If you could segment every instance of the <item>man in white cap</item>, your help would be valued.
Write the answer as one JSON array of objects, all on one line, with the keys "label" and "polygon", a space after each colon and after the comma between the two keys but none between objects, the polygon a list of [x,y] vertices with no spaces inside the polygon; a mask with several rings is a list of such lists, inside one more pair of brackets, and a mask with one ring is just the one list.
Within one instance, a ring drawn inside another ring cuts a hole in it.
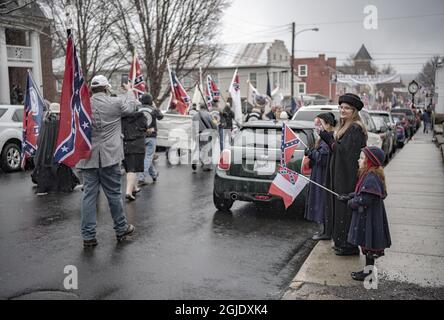
[{"label": "man in white cap", "polygon": [[84,189],[81,211],[81,229],[85,247],[93,247],[97,245],[96,235],[97,213],[97,199],[100,185],[107,198],[114,224],[114,229],[119,242],[134,232],[134,226],[128,223],[123,208],[123,203],[121,193],[121,162],[124,158],[121,123],[121,116],[136,111],[136,106],[140,103],[136,100],[130,84],[123,84],[122,86],[126,93],[117,97],[111,97],[109,93],[110,85],[106,77],[99,75],[93,78],[91,83],[92,99],[91,97],[92,117],[92,153],[89,159],[81,160],[77,166],[81,171],[83,179]]}]

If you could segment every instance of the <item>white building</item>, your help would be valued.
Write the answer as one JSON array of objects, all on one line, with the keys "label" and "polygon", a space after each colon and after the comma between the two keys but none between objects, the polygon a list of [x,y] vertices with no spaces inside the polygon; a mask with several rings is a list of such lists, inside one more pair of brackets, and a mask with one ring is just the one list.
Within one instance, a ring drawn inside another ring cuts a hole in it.
[{"label": "white building", "polygon": [[[52,52],[50,35],[50,21],[42,8],[38,4],[34,3],[18,10],[6,13],[0,15],[0,104],[9,104],[16,101],[11,101],[11,93],[13,86],[18,87],[21,94],[21,101],[24,96],[26,84],[27,69],[32,71],[36,83],[39,87],[44,97],[50,100],[54,98],[54,83],[52,71]],[[0,9],[6,12],[20,5],[21,1],[11,1],[2,5],[0,0]]]}]

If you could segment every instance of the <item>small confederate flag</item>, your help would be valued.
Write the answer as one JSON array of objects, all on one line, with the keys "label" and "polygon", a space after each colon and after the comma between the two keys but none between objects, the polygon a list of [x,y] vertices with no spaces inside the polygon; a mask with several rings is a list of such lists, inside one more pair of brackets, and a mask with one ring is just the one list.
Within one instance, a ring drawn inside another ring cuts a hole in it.
[{"label": "small confederate flag", "polygon": [[139,59],[138,58],[137,54],[134,50],[133,63],[132,61],[129,77],[130,80],[133,85],[133,89],[136,97],[137,100],[141,94],[142,96],[145,92],[146,86],[142,73]]},{"label": "small confederate flag", "polygon": [[300,140],[294,131],[285,123],[283,123],[282,131],[281,148],[281,164],[285,165],[286,166],[287,164],[291,159],[295,150],[299,147]]},{"label": "small confederate flag", "polygon": [[28,158],[34,156],[37,150],[37,142],[41,124],[43,113],[43,109],[44,103],[38,88],[33,79],[30,70],[28,72],[25,101],[24,109],[23,126],[22,152],[21,159],[22,159],[21,164],[22,169],[24,169]]},{"label": "small confederate flag", "polygon": [[172,101],[176,106],[177,111],[182,114],[186,114],[190,104],[190,98],[186,92],[182,85],[179,81],[175,72],[171,72],[171,77],[172,97]]},{"label": "small confederate flag", "polygon": [[282,198],[286,209],[293,203],[296,198],[302,191],[308,183],[307,179],[300,178],[298,173],[291,170],[283,166],[279,166],[279,170],[274,180],[271,185],[269,190],[269,194],[278,196]]},{"label": "small confederate flag", "polygon": [[208,107],[211,107],[213,105],[210,103],[214,102],[218,102],[220,99],[220,91],[217,86],[215,82],[211,77],[210,75],[207,76],[206,89],[207,103]]},{"label": "small confederate flag", "polygon": [[80,67],[75,48],[72,34],[69,34],[68,38],[66,54],[64,78],[62,87],[59,129],[54,157],[54,163],[62,163],[70,167],[74,167],[80,160],[89,158],[91,154],[91,128],[92,124],[91,115],[91,108],[89,94],[87,86]]}]

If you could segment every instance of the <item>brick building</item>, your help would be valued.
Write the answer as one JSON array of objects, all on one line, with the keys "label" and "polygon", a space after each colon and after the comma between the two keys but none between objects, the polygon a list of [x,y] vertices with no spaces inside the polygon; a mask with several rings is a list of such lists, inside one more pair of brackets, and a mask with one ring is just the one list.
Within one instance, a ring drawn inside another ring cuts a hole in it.
[{"label": "brick building", "polygon": [[318,57],[306,58],[296,58],[294,61],[294,66],[296,74],[301,80],[295,84],[295,95],[311,95],[319,97],[319,96],[324,97],[326,100],[337,101],[336,92],[336,83],[330,81],[336,73],[336,58],[326,58],[325,54],[319,54]]},{"label": "brick building", "polygon": [[[52,48],[50,34],[50,17],[41,6],[36,3],[27,4],[27,6],[21,7],[24,3],[21,1],[4,1],[0,0],[0,8],[2,12],[0,18],[0,104],[11,104],[11,89],[15,86],[19,87],[21,100],[23,99],[26,87],[26,77],[28,68],[32,71],[36,84],[39,86],[44,98],[53,101],[56,93],[55,87],[54,76],[52,70]],[[22,103],[22,101],[15,102],[13,103]]]}]

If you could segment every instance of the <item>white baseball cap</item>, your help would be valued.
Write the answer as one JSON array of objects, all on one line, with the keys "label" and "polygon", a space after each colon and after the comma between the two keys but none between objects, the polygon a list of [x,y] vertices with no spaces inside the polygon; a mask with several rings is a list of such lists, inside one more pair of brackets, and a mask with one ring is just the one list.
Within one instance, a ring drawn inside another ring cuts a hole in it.
[{"label": "white baseball cap", "polygon": [[94,76],[91,82],[91,88],[102,87],[111,88],[111,86],[108,81],[108,80],[105,76],[101,75]]}]

